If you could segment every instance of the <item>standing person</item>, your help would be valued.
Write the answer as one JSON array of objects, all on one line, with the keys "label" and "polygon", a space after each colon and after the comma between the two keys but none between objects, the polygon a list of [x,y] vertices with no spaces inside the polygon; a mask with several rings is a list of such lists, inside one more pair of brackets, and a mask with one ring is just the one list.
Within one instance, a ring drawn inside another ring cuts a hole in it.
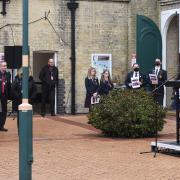
[{"label": "standing person", "polygon": [[55,109],[55,88],[57,84],[58,86],[58,70],[56,66],[55,68],[54,61],[54,60],[50,58],[48,61],[48,64],[44,67],[42,69],[40,73],[39,78],[42,82],[42,92],[41,111],[41,115],[44,117],[46,113],[46,103],[48,98],[50,98],[50,104],[51,116],[55,116],[54,107]]},{"label": "standing person", "polygon": [[[151,93],[155,88],[158,88],[155,93],[155,101],[159,103],[161,105],[163,105],[164,93],[164,88],[165,87],[160,85],[162,85],[167,79],[167,71],[163,70],[161,66],[161,60],[159,59],[155,59],[155,65],[153,69],[151,70],[149,74],[155,74],[157,77],[157,83],[154,84],[150,79],[150,77],[148,81],[150,85],[150,89]],[[160,88],[159,86],[160,86],[162,86]]]},{"label": "standing person", "polygon": [[[13,103],[14,104],[13,109],[14,111],[18,111],[18,107],[22,102],[22,74],[19,74],[15,76],[15,79],[12,85],[11,91]],[[28,83],[28,92],[29,96],[28,94],[29,102],[32,106],[33,104],[33,103],[36,97],[37,92],[37,88],[34,81],[32,76],[29,76]]]},{"label": "standing person", "polygon": [[104,70],[101,77],[100,84],[100,94],[103,95],[108,95],[110,90],[114,89],[112,88],[114,87],[112,81],[111,83],[111,79],[110,74],[108,70]]},{"label": "standing person", "polygon": [[2,110],[0,113],[0,131],[5,131],[5,132],[9,130],[5,128],[4,127],[6,121],[7,113],[7,101],[10,97],[11,87],[11,77],[10,73],[6,71],[7,67],[7,63],[5,62],[1,62],[0,65],[0,98],[1,108],[2,106],[1,110]]},{"label": "standing person", "polygon": [[96,69],[92,67],[91,66],[88,70],[88,74],[86,78],[85,79],[86,94],[85,105],[86,108],[89,108],[90,111],[91,105],[91,99],[92,97],[96,98],[98,96],[99,92],[99,82],[97,77],[96,76]]},{"label": "standing person", "polygon": [[29,99],[29,103],[32,105],[34,105],[34,103],[37,93],[37,87],[34,81],[34,80],[33,76],[29,76],[28,83],[29,91],[28,89]]},{"label": "standing person", "polygon": [[[177,104],[175,96],[176,96],[176,88],[173,87],[173,93],[172,91],[173,99],[172,97],[173,101],[171,105],[171,106],[174,111],[177,107]],[[177,78],[176,76],[175,80],[178,81],[180,80],[180,73],[178,73]],[[179,89],[179,100],[180,98],[180,87]],[[180,105],[179,108],[180,110]]]},{"label": "standing person", "polygon": [[13,81],[11,91],[13,106],[13,111],[18,112],[18,107],[22,102],[22,74],[18,74],[15,76],[14,83]]},{"label": "standing person", "polygon": [[[15,77],[15,79],[12,85],[11,91],[13,103],[13,110],[17,112],[17,121],[18,135],[19,133],[19,114],[18,107],[22,102],[22,74],[17,74]],[[33,80],[33,78],[34,77],[30,76],[28,82],[28,89],[29,97],[28,95],[29,101],[29,103],[33,105],[33,102],[36,96],[37,90],[37,88]]]},{"label": "standing person", "polygon": [[[145,82],[145,79],[143,75],[140,71],[139,65],[136,63],[135,63],[132,68],[133,68],[133,70],[127,74],[127,76],[125,82],[126,87],[130,89],[138,89],[143,87]],[[138,80],[134,82],[134,79]]]}]

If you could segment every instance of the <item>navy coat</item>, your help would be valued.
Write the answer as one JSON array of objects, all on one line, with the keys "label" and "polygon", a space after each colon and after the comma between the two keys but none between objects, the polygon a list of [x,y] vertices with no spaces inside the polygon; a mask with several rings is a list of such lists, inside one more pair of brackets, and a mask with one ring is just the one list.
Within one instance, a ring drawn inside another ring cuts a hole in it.
[{"label": "navy coat", "polygon": [[109,81],[102,81],[101,79],[100,84],[100,93],[101,95],[105,95],[109,94],[109,90],[110,92],[113,88],[114,87],[113,84],[108,82]]},{"label": "navy coat", "polygon": [[87,77],[86,76],[85,81],[86,92],[85,107],[88,108],[91,106],[91,98],[93,95],[93,94],[97,92],[98,94],[99,92],[99,82],[97,78],[94,79],[94,80]]}]

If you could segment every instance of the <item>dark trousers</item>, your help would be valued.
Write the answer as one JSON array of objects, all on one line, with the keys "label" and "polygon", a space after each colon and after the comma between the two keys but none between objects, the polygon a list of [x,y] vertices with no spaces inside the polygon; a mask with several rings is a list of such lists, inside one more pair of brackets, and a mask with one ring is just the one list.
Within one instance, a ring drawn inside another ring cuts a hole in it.
[{"label": "dark trousers", "polygon": [[50,102],[50,109],[51,113],[54,113],[55,103],[55,87],[42,87],[42,93],[41,108],[41,113],[44,114],[46,113],[46,104],[49,98]]},{"label": "dark trousers", "polygon": [[156,94],[155,96],[155,100],[158,104],[163,106],[163,104],[164,94]]},{"label": "dark trousers", "polygon": [[4,96],[1,97],[2,112],[0,112],[0,128],[4,128],[5,122],[6,122],[7,112],[7,98]]}]

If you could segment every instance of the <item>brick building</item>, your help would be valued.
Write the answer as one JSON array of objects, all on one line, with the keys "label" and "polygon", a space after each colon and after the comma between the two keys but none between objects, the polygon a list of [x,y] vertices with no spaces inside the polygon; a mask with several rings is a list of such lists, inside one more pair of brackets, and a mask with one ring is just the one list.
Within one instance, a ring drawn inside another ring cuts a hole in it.
[{"label": "brick building", "polygon": [[[137,15],[141,15],[146,17],[153,21],[160,29],[162,37],[162,45],[163,49],[162,53],[163,67],[168,70],[169,77],[178,71],[179,63],[179,19],[178,15],[180,11],[180,0],[106,0],[102,1],[98,0],[79,0],[79,6],[76,11],[76,113],[88,112],[84,107],[85,90],[84,83],[84,79],[87,73],[87,69],[91,66],[91,58],[92,54],[112,54],[112,77],[118,76],[121,84],[123,82],[127,72],[130,68],[131,60],[131,54],[136,53],[137,45]],[[67,6],[67,0],[30,0],[29,5],[30,10],[29,19],[30,22],[29,29],[30,63],[31,71],[36,81],[39,81],[38,74],[42,66],[47,63],[48,57],[53,57],[59,69],[59,83],[57,99],[57,113],[70,112],[71,100],[71,58],[71,29],[70,12]],[[4,51],[4,46],[18,45],[22,45],[22,1],[18,0],[15,1],[11,0],[6,6],[7,15],[0,17],[0,53]],[[170,97],[172,92],[168,88],[166,95],[166,102],[168,106],[171,102]],[[43,17],[48,15],[48,19]]]}]

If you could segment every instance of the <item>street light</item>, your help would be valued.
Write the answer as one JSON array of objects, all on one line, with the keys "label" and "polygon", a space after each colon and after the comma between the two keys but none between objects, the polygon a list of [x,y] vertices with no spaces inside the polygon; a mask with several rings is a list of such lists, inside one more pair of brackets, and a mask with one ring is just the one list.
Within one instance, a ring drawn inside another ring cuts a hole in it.
[{"label": "street light", "polygon": [[32,149],[33,151],[32,134],[32,105],[29,104],[28,99],[28,89],[29,69],[29,56],[28,35],[28,9],[29,1],[27,0],[23,0],[23,50],[22,65],[23,69],[22,90],[22,103],[19,107],[19,180],[32,180],[32,168],[33,156]]}]

